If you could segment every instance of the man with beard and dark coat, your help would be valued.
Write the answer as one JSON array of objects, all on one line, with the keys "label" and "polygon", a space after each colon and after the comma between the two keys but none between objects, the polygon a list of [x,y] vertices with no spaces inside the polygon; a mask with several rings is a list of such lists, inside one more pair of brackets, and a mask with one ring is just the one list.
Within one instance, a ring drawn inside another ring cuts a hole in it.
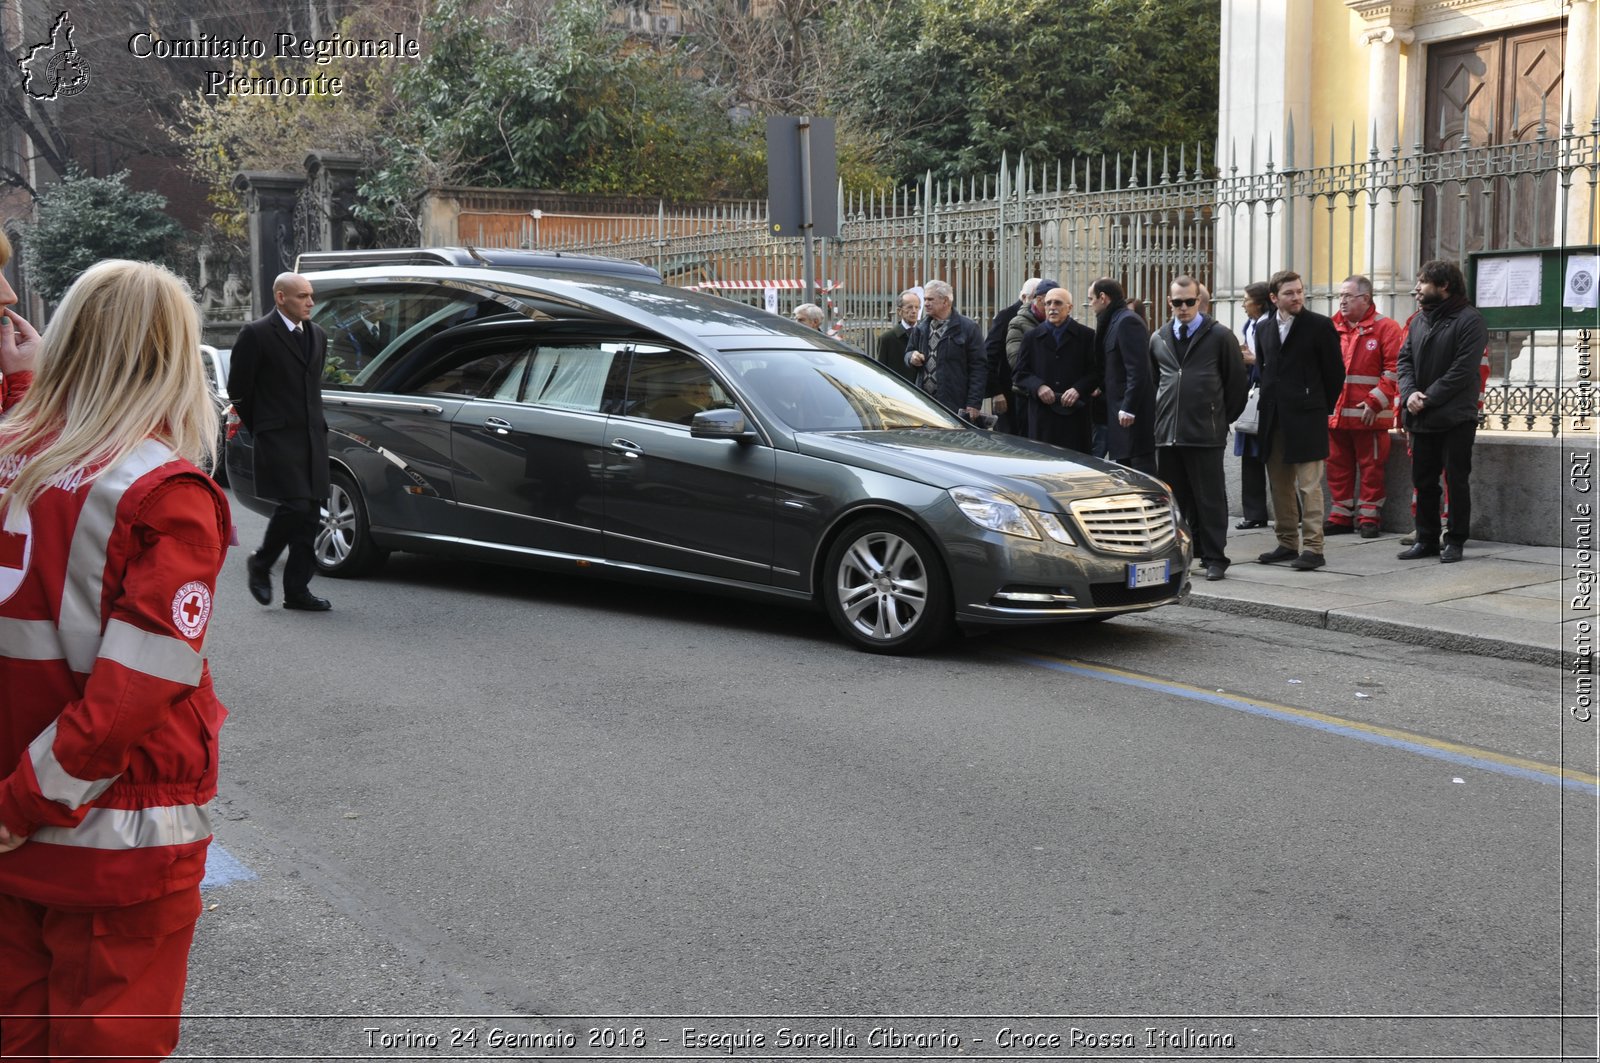
[{"label": "man with beard and dark coat", "polygon": [[1110,460],[1153,476],[1157,474],[1154,437],[1154,393],[1149,353],[1149,331],[1139,316],[1126,307],[1127,298],[1120,283],[1106,276],[1091,284],[1091,307],[1097,316],[1096,335],[1097,354],[1104,371],[1104,389],[1107,406],[1107,455]]},{"label": "man with beard and dark coat", "polygon": [[1297,273],[1283,269],[1269,280],[1269,297],[1277,311],[1257,332],[1257,355],[1261,374],[1258,437],[1269,482],[1278,546],[1257,558],[1263,565],[1289,560],[1291,567],[1305,572],[1323,567],[1325,497],[1323,493],[1324,466],[1330,450],[1328,422],[1343,389],[1345,373],[1338,333],[1330,318],[1305,308],[1303,282]]},{"label": "man with beard and dark coat", "polygon": [[1018,300],[997,312],[984,341],[992,411],[998,416],[994,430],[1017,435],[1028,435],[1028,419],[1026,395],[1017,389],[1013,380],[1015,369],[1014,364],[1008,357],[1007,342],[1012,322],[1031,304],[1040,279],[1031,277],[1023,285]]},{"label": "man with beard and dark coat", "polygon": [[981,403],[985,394],[987,373],[983,347],[983,331],[976,322],[954,310],[952,287],[944,280],[932,280],[925,285],[924,300],[927,316],[908,334],[906,364],[918,370],[915,385],[948,408],[971,419],[981,416]]},{"label": "man with beard and dark coat", "polygon": [[1028,438],[1088,453],[1093,438],[1089,414],[1089,397],[1100,385],[1100,368],[1095,358],[1094,332],[1071,318],[1073,298],[1067,289],[1056,287],[1044,295],[1045,322],[1030,330],[1023,339],[1015,380],[1019,389],[1028,395]]},{"label": "man with beard and dark coat", "polygon": [[1155,412],[1155,437],[1159,475],[1168,483],[1193,532],[1195,557],[1203,564],[1209,581],[1222,580],[1230,561],[1225,552],[1228,509],[1223,455],[1229,427],[1245,406],[1247,376],[1236,336],[1225,326],[1199,309],[1203,290],[1194,277],[1180,276],[1171,282],[1169,300],[1174,317],[1150,338],[1150,355],[1158,377]]},{"label": "man with beard and dark coat", "polygon": [[[1411,438],[1413,483],[1416,495],[1416,542],[1397,556],[1407,560],[1437,555],[1444,564],[1460,561],[1470,528],[1471,506],[1470,484],[1471,458],[1478,418],[1479,366],[1488,336],[1481,313],[1467,301],[1465,278],[1455,261],[1431,260],[1421,267],[1416,285],[1422,312],[1413,320],[1398,358],[1399,394],[1404,406],[1404,424]],[[1450,494],[1449,518],[1441,543],[1440,471],[1446,475]]]}]

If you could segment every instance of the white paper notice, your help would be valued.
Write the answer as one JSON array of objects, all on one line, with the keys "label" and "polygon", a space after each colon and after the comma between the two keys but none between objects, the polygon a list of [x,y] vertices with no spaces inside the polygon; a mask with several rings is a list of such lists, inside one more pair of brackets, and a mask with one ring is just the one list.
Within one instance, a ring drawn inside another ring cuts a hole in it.
[{"label": "white paper notice", "polygon": [[1568,257],[1564,286],[1563,305],[1573,310],[1594,309],[1600,306],[1600,256],[1583,256],[1576,255]]},{"label": "white paper notice", "polygon": [[1521,255],[1512,257],[1480,258],[1476,266],[1476,286],[1474,302],[1478,307],[1536,306],[1541,303],[1542,260],[1540,255]]},{"label": "white paper notice", "polygon": [[774,287],[766,287],[764,290],[764,296],[765,308],[768,312],[776,314],[778,311],[778,290]]},{"label": "white paper notice", "polygon": [[1475,305],[1481,308],[1506,306],[1506,276],[1510,260],[1505,258],[1479,258],[1476,265],[1476,288],[1474,300]]},{"label": "white paper notice", "polygon": [[1510,257],[1506,277],[1506,306],[1538,306],[1541,302],[1542,268],[1542,255]]}]

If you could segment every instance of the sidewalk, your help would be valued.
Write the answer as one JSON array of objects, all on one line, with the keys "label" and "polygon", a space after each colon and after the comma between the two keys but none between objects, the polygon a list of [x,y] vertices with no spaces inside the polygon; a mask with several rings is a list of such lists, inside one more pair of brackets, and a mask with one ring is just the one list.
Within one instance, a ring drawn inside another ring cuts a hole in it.
[{"label": "sidewalk", "polygon": [[[1354,534],[1329,537],[1325,545],[1326,568],[1309,572],[1295,571],[1285,563],[1262,565],[1255,558],[1277,546],[1272,528],[1237,531],[1230,516],[1227,550],[1232,562],[1223,581],[1207,582],[1203,570],[1195,567],[1187,605],[1489,656],[1559,666],[1573,659],[1575,625],[1595,612],[1570,610],[1567,598],[1577,590],[1573,572],[1564,569],[1561,548],[1468,541],[1463,562],[1446,565],[1433,558],[1399,561],[1402,533],[1386,533],[1372,540]],[[1563,574],[1569,578],[1563,595]]]}]

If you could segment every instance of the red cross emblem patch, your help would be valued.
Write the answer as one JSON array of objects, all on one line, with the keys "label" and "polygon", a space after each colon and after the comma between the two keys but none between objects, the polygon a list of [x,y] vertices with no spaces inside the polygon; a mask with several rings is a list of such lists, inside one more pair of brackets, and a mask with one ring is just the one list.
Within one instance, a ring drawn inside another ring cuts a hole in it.
[{"label": "red cross emblem patch", "polygon": [[212,605],[211,590],[204,582],[194,581],[184,585],[175,594],[172,605],[172,616],[175,627],[187,638],[195,638],[202,632],[209,617]]},{"label": "red cross emblem patch", "polygon": [[26,510],[7,515],[7,523],[13,527],[0,529],[0,602],[10,599],[19,589],[30,565],[32,540],[31,535],[31,520]]}]

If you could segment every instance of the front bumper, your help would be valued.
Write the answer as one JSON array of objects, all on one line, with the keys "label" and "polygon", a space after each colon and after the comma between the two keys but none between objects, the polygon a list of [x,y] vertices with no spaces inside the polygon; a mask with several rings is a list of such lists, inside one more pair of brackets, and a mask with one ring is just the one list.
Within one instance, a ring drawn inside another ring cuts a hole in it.
[{"label": "front bumper", "polygon": [[[1164,549],[1149,552],[1103,551],[1081,544],[1068,546],[1049,540],[1032,540],[979,529],[967,522],[967,527],[952,526],[941,530],[952,577],[957,622],[967,626],[1030,624],[1120,615],[1176,603],[1189,593],[1192,544],[1187,529],[1180,527],[1172,542]],[[1165,562],[1165,581],[1130,587],[1130,568]]]}]

